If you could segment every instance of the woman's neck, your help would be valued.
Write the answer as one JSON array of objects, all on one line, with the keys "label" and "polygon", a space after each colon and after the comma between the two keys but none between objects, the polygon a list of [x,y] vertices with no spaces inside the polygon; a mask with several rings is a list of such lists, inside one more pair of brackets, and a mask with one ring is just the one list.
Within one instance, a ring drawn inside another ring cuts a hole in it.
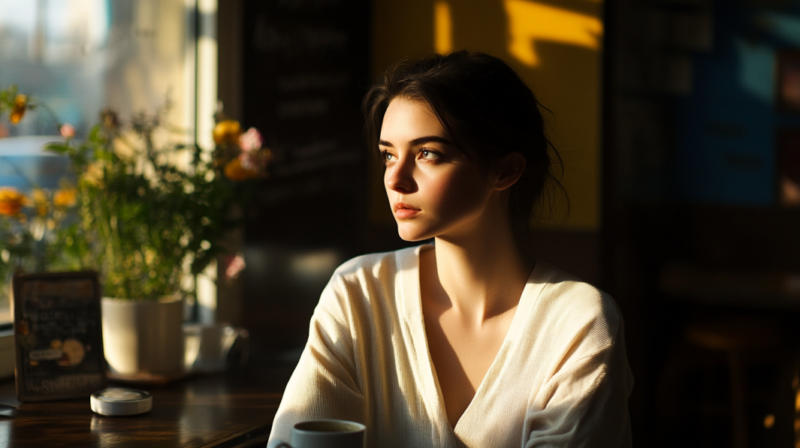
[{"label": "woman's neck", "polygon": [[434,298],[440,306],[451,308],[472,324],[477,325],[514,307],[518,304],[521,294],[533,268],[533,263],[527,260],[520,251],[517,245],[510,225],[506,219],[497,219],[496,216],[479,223],[468,235],[456,238],[442,236],[436,238],[435,249],[427,254],[426,279],[437,293]]}]

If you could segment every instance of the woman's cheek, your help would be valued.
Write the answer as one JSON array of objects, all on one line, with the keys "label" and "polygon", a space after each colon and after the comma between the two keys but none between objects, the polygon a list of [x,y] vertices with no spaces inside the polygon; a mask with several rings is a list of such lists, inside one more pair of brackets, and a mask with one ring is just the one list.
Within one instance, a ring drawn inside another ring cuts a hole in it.
[{"label": "woman's cheek", "polygon": [[452,178],[441,179],[443,182],[437,182],[429,188],[435,198],[436,208],[438,211],[438,218],[443,221],[456,220],[460,218],[480,212],[482,200],[481,196],[485,194],[480,187],[480,183],[475,179],[456,176]]}]

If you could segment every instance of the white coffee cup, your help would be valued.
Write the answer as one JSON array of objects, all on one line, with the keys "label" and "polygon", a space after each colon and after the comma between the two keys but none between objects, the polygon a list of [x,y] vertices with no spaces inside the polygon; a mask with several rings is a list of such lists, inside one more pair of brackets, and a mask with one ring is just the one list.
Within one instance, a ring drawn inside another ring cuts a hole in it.
[{"label": "white coffee cup", "polygon": [[279,440],[273,441],[269,444],[269,448],[364,448],[366,427],[362,424],[343,420],[313,420],[298,423],[292,428],[290,437],[291,443],[287,443]]}]

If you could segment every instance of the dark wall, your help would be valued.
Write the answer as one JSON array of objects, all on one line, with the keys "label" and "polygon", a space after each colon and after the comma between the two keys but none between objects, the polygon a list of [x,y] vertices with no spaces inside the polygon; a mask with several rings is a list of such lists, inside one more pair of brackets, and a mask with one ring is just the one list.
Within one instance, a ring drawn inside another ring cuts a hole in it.
[{"label": "dark wall", "polygon": [[[781,335],[780,342],[760,351],[758,362],[743,354],[748,381],[744,383],[750,446],[784,446],[767,441],[792,434],[792,423],[769,400],[794,397],[788,379],[798,338],[781,330],[800,323],[796,294],[785,286],[800,267],[797,230],[800,225],[800,209],[782,207],[777,200],[775,131],[781,126],[797,126],[796,118],[775,109],[772,71],[777,49],[798,44],[773,36],[785,27],[776,18],[795,15],[797,2],[757,0],[672,2],[646,2],[615,0],[606,2],[604,98],[602,286],[616,298],[625,316],[629,359],[636,381],[630,404],[636,446],[689,446],[732,446],[731,374],[724,352],[688,342],[689,329],[712,328],[712,322],[760,319]],[[763,421],[766,414],[776,416],[774,429],[766,428]]]}]

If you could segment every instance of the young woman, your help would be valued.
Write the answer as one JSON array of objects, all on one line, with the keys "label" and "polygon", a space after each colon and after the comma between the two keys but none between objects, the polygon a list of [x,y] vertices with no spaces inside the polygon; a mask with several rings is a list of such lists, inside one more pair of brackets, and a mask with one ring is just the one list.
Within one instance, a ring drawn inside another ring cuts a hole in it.
[{"label": "young woman", "polygon": [[610,296],[545,263],[527,259],[523,249],[533,212],[551,179],[551,158],[557,156],[544,134],[543,121],[535,96],[512,69],[497,58],[477,53],[460,52],[401,64],[389,69],[364,100],[369,145],[381,154],[385,165],[384,183],[401,238],[410,242],[433,239],[433,243],[393,252],[361,256],[339,266],[323,293],[311,322],[309,340],[287,388],[274,422],[271,438],[288,440],[291,427],[299,421],[326,418],[350,420],[366,424],[368,447],[626,447],[631,445],[627,403],[632,381],[625,354],[621,316]]}]

